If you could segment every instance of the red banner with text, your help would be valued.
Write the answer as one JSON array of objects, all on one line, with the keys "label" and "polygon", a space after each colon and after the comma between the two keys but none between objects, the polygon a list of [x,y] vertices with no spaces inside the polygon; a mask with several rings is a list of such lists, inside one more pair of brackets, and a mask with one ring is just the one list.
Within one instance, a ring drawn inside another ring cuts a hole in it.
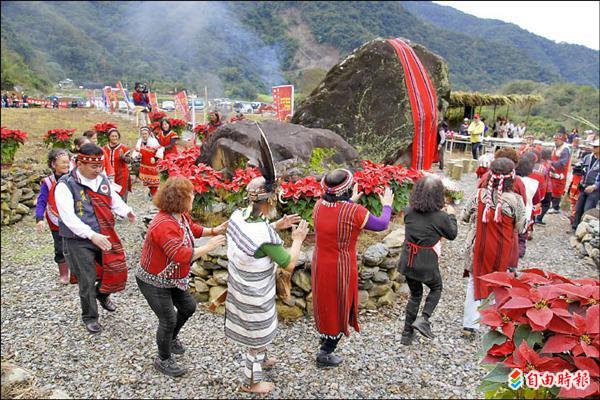
[{"label": "red banner with text", "polygon": [[131,106],[129,103],[129,100],[120,81],[117,82],[117,87],[121,93],[128,108],[132,107]]},{"label": "red banner with text", "polygon": [[294,85],[284,85],[272,87],[272,94],[277,116],[277,120],[281,121],[285,121],[289,117],[290,119],[293,114],[294,102]]},{"label": "red banner with text", "polygon": [[158,107],[157,97],[156,93],[152,92],[149,92],[148,94],[149,100],[152,106],[152,108],[154,111],[158,111],[159,108]]},{"label": "red banner with text", "polygon": [[181,91],[175,95],[175,99],[176,109],[178,109],[182,114],[185,121],[190,122],[191,122],[191,115],[190,111],[188,107],[188,103],[187,96],[185,91]]},{"label": "red banner with text", "polygon": [[110,112],[113,113],[114,111],[114,105],[112,99],[112,91],[111,87],[107,86],[103,89],[105,100],[105,104],[110,108]]}]

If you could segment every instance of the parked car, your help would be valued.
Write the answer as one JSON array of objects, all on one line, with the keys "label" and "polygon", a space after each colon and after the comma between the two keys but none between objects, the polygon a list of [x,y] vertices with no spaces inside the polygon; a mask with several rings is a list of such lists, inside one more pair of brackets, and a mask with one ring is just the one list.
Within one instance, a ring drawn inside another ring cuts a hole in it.
[{"label": "parked car", "polygon": [[[123,101],[125,100],[120,100],[118,103],[118,108],[122,110],[127,110],[127,102]],[[131,102],[129,105],[129,108],[132,112],[135,108],[135,107]]]},{"label": "parked car", "polygon": [[175,109],[175,103],[176,102],[167,100],[162,102],[162,107],[161,105],[162,110],[167,111],[174,111]]},{"label": "parked car", "polygon": [[250,103],[240,102],[235,102],[233,108],[234,112],[240,112],[246,114],[251,114],[255,111],[254,110]]},{"label": "parked car", "polygon": [[[194,108],[197,110],[204,110],[205,106],[204,101],[202,100],[197,99],[195,100],[194,101]],[[188,100],[188,106],[190,109],[191,111],[192,105],[192,100]]]}]

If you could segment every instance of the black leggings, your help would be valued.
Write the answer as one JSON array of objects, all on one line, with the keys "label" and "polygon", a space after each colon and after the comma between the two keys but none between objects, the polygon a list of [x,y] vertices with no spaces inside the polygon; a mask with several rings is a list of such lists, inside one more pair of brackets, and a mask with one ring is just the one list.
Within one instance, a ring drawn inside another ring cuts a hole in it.
[{"label": "black leggings", "polygon": [[137,284],[151,308],[157,316],[159,320],[159,325],[157,330],[156,339],[160,358],[165,360],[171,357],[171,341],[175,339],[182,327],[195,311],[196,307],[196,302],[192,295],[185,291],[175,288],[161,288],[145,283],[136,277]]},{"label": "black leggings", "polygon": [[423,309],[422,314],[427,320],[431,316],[437,305],[440,299],[443,287],[442,281],[440,276],[439,276],[431,281],[425,283],[406,277],[406,281],[410,291],[410,297],[406,307],[405,330],[413,331],[412,330],[411,324],[416,320],[423,293],[423,285],[425,284],[429,287],[430,291],[427,297]]}]

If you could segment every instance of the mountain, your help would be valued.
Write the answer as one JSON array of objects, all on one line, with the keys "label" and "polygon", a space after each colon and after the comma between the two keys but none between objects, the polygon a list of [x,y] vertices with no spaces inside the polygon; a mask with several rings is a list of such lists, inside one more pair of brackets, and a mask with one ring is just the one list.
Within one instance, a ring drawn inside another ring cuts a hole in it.
[{"label": "mountain", "polygon": [[[493,43],[501,43],[525,52],[551,73],[559,75],[562,81],[598,87],[600,79],[599,52],[581,45],[558,43],[534,34],[515,25],[498,20],[480,18],[464,13],[449,6],[443,6],[427,1],[408,1],[403,3],[404,8],[420,18],[431,23],[435,26],[450,31],[484,39]],[[489,48],[492,55],[498,52],[493,48]]]},{"label": "mountain", "polygon": [[153,88],[162,91],[184,88],[200,91],[206,85],[212,95],[252,99],[259,93],[268,93],[271,85],[293,82],[303,92],[309,92],[329,68],[363,43],[376,37],[403,37],[422,44],[448,60],[451,82],[454,89],[491,90],[515,79],[547,83],[566,81],[598,87],[598,52],[581,46],[554,43],[509,24],[476,18],[449,8],[425,2],[157,2],[150,1],[38,2],[3,1],[1,5],[1,89],[10,89],[15,85],[47,93],[60,79],[69,78],[76,82],[127,83],[144,80]]}]

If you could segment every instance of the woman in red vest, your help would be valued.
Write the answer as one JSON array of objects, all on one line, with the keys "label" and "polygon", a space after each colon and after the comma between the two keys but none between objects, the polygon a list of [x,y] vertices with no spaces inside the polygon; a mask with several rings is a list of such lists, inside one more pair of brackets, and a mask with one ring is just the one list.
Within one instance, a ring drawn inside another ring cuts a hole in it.
[{"label": "woman in red vest", "polygon": [[355,203],[360,197],[355,186],[353,191],[354,180],[351,172],[344,169],[338,169],[327,174],[321,182],[324,192],[322,199],[318,200],[313,211],[313,217],[316,241],[312,262],[312,278],[314,318],[321,341],[320,351],[317,357],[317,366],[325,368],[335,367],[342,362],[342,358],[333,353],[342,335],[349,336],[349,328],[353,327],[355,331],[359,331],[358,318],[358,273],[356,243],[362,229],[381,231],[387,228],[391,215],[391,207],[394,197],[389,187],[380,198],[383,208],[381,217],[372,216],[365,207]]},{"label": "woman in red vest", "polygon": [[178,153],[176,143],[179,138],[176,132],[171,130],[171,124],[168,118],[164,118],[161,120],[159,132],[157,136],[158,143],[164,148],[164,155],[165,159],[172,154],[174,155]]},{"label": "woman in red vest", "polygon": [[466,273],[469,277],[464,310],[463,325],[464,333],[470,335],[479,330],[479,313],[477,309],[481,301],[490,295],[490,290],[479,281],[480,277],[492,272],[505,271],[510,267],[511,259],[518,232],[523,232],[527,222],[523,198],[513,191],[513,187],[515,179],[515,163],[508,158],[502,157],[494,160],[490,166],[490,172],[487,177],[486,188],[479,188],[474,196],[466,205],[461,215],[461,220],[465,222],[471,221],[471,216],[476,213],[476,217],[472,220],[476,227],[474,244],[472,250],[472,264],[468,265]]},{"label": "woman in red vest", "polygon": [[105,158],[109,166],[106,169],[111,171],[114,176],[114,183],[118,185],[115,189],[122,199],[126,202],[127,200],[128,194],[131,190],[131,182],[128,164],[125,160],[125,154],[129,151],[127,147],[120,143],[121,135],[117,129],[113,128],[108,131],[109,143],[103,147]]},{"label": "woman in red vest", "polygon": [[154,135],[148,127],[140,127],[140,138],[137,143],[135,149],[139,153],[140,161],[139,177],[142,181],[143,185],[149,188],[149,194],[152,198],[157,192],[160,182],[159,174],[157,166],[158,159],[162,158],[162,153],[160,145]]},{"label": "woman in red vest", "polygon": [[69,155],[64,149],[52,149],[48,155],[48,165],[52,172],[50,175],[42,179],[40,190],[36,206],[36,219],[37,223],[36,228],[38,232],[43,232],[45,223],[43,218],[45,218],[52,234],[54,245],[54,261],[58,264],[60,283],[67,284],[69,280],[69,270],[63,252],[62,239],[59,234],[58,219],[58,214],[54,197],[54,192],[58,179],[65,174],[69,172]]},{"label": "woman in red vest", "polygon": [[562,134],[557,134],[554,136],[555,148],[552,153],[551,160],[551,167],[550,176],[552,180],[552,208],[547,212],[551,214],[559,213],[559,209],[561,198],[565,191],[566,184],[571,155],[570,150],[565,142],[565,136]]}]

